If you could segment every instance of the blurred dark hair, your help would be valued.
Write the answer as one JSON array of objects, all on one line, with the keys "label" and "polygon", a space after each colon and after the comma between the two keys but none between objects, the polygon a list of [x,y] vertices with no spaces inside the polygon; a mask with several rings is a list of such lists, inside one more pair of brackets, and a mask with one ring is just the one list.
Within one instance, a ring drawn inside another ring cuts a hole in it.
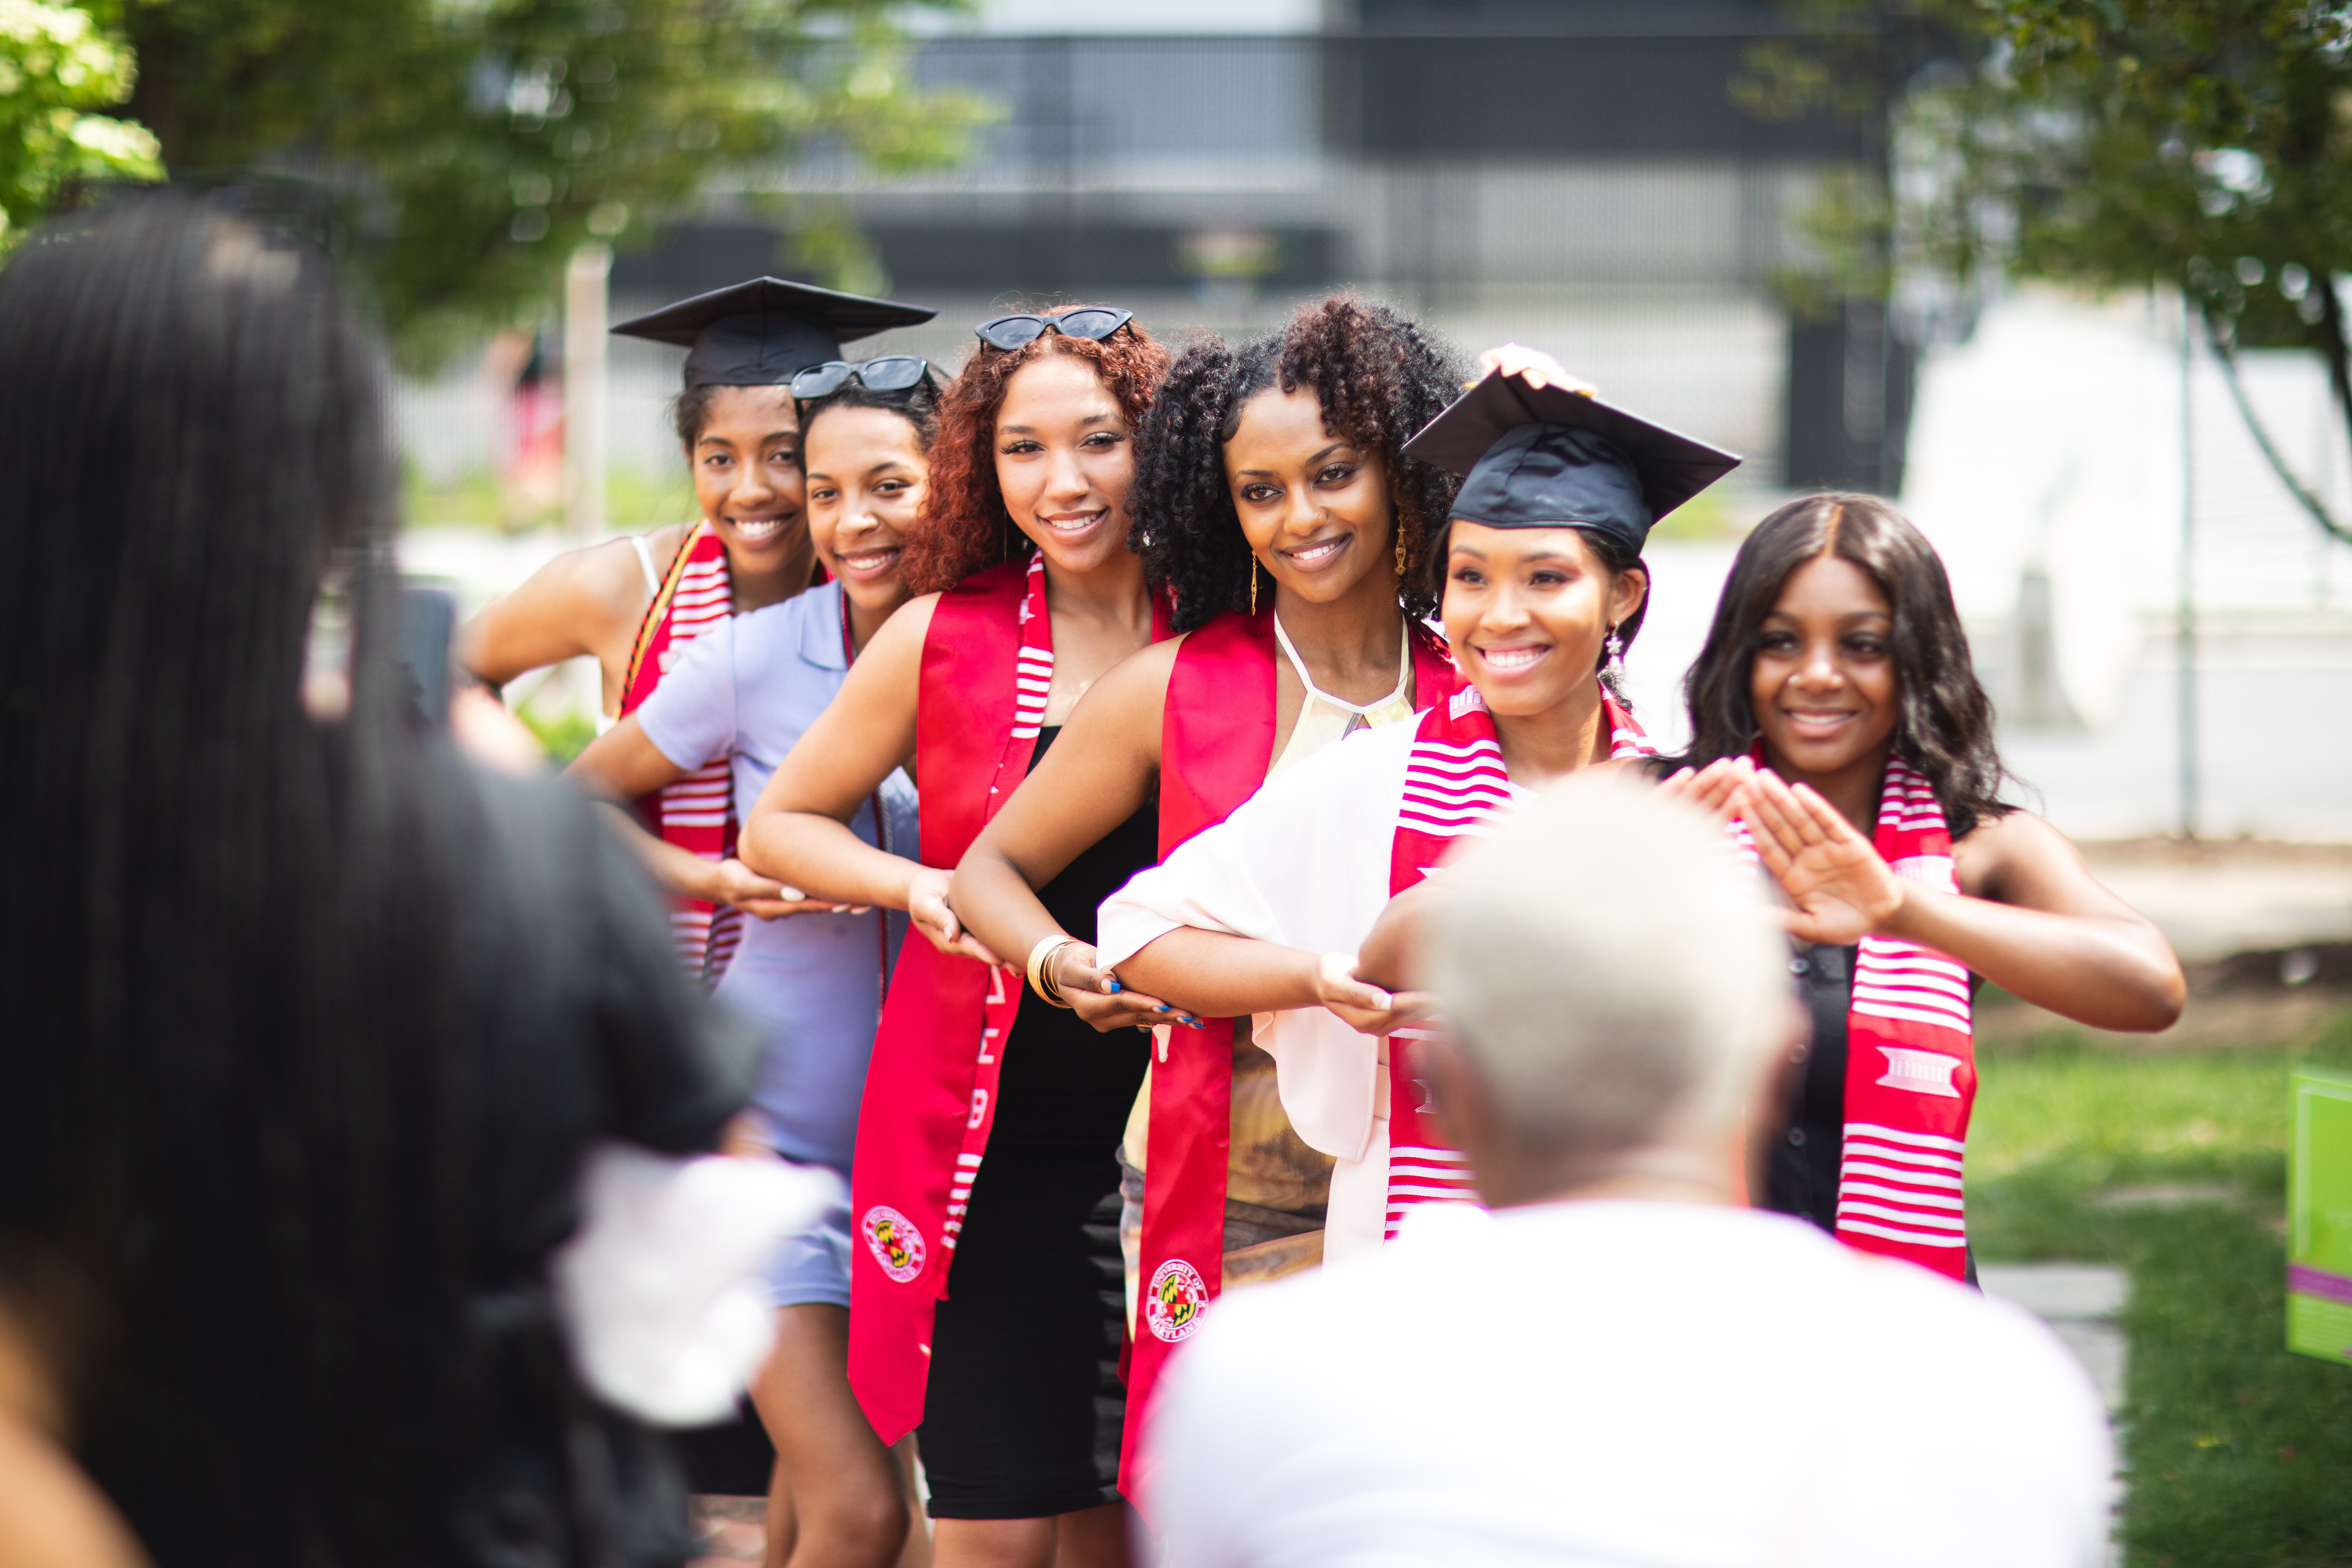
[{"label": "blurred dark hair", "polygon": [[[1168,352],[1132,320],[1098,342],[1048,331],[1015,351],[977,347],[943,395],[923,510],[925,525],[902,545],[904,579],[917,595],[949,589],[972,573],[1008,560],[1026,560],[1035,547],[1012,522],[1004,505],[995,466],[995,426],[1010,381],[1021,369],[1049,355],[1065,355],[1088,362],[1118,404],[1131,428],[1139,426],[1169,367]],[[1086,306],[1066,303],[1038,313],[1056,317]]]},{"label": "blurred dark hair", "polygon": [[1335,295],[1300,307],[1282,331],[1235,348],[1215,338],[1192,345],[1176,360],[1140,434],[1129,545],[1144,556],[1150,582],[1171,590],[1174,628],[1186,631],[1248,604],[1255,561],[1240,526],[1223,462],[1223,447],[1236,434],[1242,406],[1268,388],[1313,390],[1329,429],[1385,465],[1394,516],[1408,552],[1401,590],[1407,615],[1423,619],[1436,605],[1420,567],[1433,521],[1443,519],[1459,484],[1454,476],[1402,454],[1401,446],[1458,395],[1463,377],[1454,356],[1435,337],[1388,307]]},{"label": "blurred dark hair", "polygon": [[799,411],[802,447],[804,456],[809,434],[820,414],[840,408],[877,408],[901,416],[914,429],[922,448],[928,453],[936,439],[942,395],[937,382],[928,374],[912,388],[894,391],[877,391],[854,379],[824,396],[802,402]]},{"label": "blurred dark hair", "polygon": [[[124,199],[76,226],[31,236],[0,277],[0,704],[8,731],[0,819],[0,1289],[67,1388],[77,1450],[159,1562],[274,1564],[613,1561],[615,1451],[569,1370],[543,1283],[546,1253],[572,1225],[579,1159],[603,1115],[592,1071],[620,1042],[594,1036],[559,969],[660,995],[661,976],[615,973],[614,951],[543,916],[567,866],[594,862],[610,840],[554,787],[481,780],[415,716],[399,668],[383,362],[314,256],[180,195]],[[350,708],[341,722],[316,722],[301,704],[307,629],[331,569],[351,614]]]},{"label": "blurred dark hair", "polygon": [[1684,684],[1694,739],[1685,761],[1694,765],[1750,752],[1758,733],[1750,693],[1750,674],[1764,625],[1791,573],[1807,563],[1831,553],[1868,574],[1893,609],[1892,648],[1898,707],[1894,749],[1931,782],[1953,837],[1962,837],[1982,820],[2015,809],[1999,795],[2007,775],[1995,746],[1992,704],[1979,681],[1943,564],[1928,541],[1885,499],[1863,494],[1824,493],[1794,500],[1768,517],[1743,541],[1724,586],[1706,643]]}]

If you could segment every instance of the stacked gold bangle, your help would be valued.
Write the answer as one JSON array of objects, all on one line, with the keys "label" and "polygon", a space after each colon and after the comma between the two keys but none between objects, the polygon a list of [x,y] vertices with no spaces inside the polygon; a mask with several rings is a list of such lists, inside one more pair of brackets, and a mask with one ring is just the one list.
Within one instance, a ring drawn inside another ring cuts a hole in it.
[{"label": "stacked gold bangle", "polygon": [[1070,1009],[1074,1005],[1065,997],[1052,974],[1051,963],[1063,947],[1080,944],[1077,939],[1057,932],[1042,939],[1033,949],[1027,960],[1026,975],[1031,987],[1043,1000],[1058,1008]]}]

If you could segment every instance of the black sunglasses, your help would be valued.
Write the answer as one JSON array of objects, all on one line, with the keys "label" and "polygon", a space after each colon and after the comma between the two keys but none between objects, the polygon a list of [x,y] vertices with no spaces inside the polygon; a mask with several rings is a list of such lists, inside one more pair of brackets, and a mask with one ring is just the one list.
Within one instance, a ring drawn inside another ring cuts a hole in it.
[{"label": "black sunglasses", "polygon": [[976,325],[974,333],[985,345],[1007,352],[1021,349],[1050,331],[1068,337],[1099,342],[1132,321],[1132,310],[1104,307],[1087,307],[1052,316],[1027,313],[1004,316]]},{"label": "black sunglasses", "polygon": [[912,389],[925,380],[929,371],[927,359],[892,354],[859,362],[832,361],[797,372],[789,384],[792,396],[803,401],[828,396],[854,379],[873,392],[896,392]]}]

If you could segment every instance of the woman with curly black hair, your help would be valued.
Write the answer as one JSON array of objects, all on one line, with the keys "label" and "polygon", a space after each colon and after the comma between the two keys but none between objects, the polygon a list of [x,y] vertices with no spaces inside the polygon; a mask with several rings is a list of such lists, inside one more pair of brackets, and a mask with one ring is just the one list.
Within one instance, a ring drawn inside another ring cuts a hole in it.
[{"label": "woman with curly black hair", "polygon": [[1972,975],[2074,1020],[2115,1031],[2169,1026],[2183,1003],[2182,972],[2160,931],[2095,880],[2071,843],[2045,820],[2003,801],[1990,704],[1979,683],[1943,566],[1931,544],[1883,499],[1827,493],[1795,500],[1769,517],[1741,544],[1685,690],[1695,736],[1687,763],[1753,757],[1742,813],[1752,842],[1794,906],[1792,964],[1813,1024],[1785,1125],[1766,1152],[1764,1205],[1804,1218],[1860,1249],[1906,1258],[1958,1278],[1969,1272],[1959,1177],[1973,1095]]},{"label": "woman with curly black hair", "polygon": [[[1167,588],[1180,637],[1144,651],[1103,678],[1066,727],[1062,741],[962,858],[949,896],[971,933],[1013,962],[1026,958],[1030,983],[1048,1004],[1094,1007],[1121,988],[1097,963],[1090,930],[1070,931],[1035,893],[1108,827],[1157,802],[1160,853],[1223,816],[1272,775],[1353,730],[1406,720],[1455,685],[1442,643],[1420,623],[1429,606],[1412,570],[1433,521],[1444,520],[1452,481],[1401,452],[1406,439],[1443,408],[1462,377],[1451,356],[1418,326],[1389,309],[1339,296],[1301,308],[1280,334],[1239,349],[1207,341],[1180,355],[1139,435],[1132,538],[1155,584]],[[1214,1138],[1171,1151],[1149,1125],[1148,1091],[1129,1126],[1128,1223],[1150,1232],[1171,1214],[1216,1237],[1228,1281],[1276,1276],[1318,1262],[1333,1161],[1301,1142],[1279,1106],[1273,1060],[1249,1044],[1247,1020],[1207,1026],[1155,1004],[1158,1020],[1187,1026],[1185,1051],[1212,1057],[1223,1070],[1210,1094],[1230,1093],[1231,1116],[1213,1115]],[[1165,1343],[1139,1331],[1129,1381],[1129,1433]],[[1364,988],[1334,974],[1334,999],[1358,1000]],[[1139,1194],[1136,1166],[1151,1173],[1152,1188]]]}]

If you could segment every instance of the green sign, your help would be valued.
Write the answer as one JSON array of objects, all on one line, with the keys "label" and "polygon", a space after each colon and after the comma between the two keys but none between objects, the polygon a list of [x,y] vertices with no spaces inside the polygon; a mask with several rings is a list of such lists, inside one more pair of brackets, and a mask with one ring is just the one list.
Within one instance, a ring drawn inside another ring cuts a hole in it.
[{"label": "green sign", "polygon": [[2286,1342],[2291,1351],[2340,1362],[2352,1362],[2352,1076],[2308,1068],[2293,1073]]}]

